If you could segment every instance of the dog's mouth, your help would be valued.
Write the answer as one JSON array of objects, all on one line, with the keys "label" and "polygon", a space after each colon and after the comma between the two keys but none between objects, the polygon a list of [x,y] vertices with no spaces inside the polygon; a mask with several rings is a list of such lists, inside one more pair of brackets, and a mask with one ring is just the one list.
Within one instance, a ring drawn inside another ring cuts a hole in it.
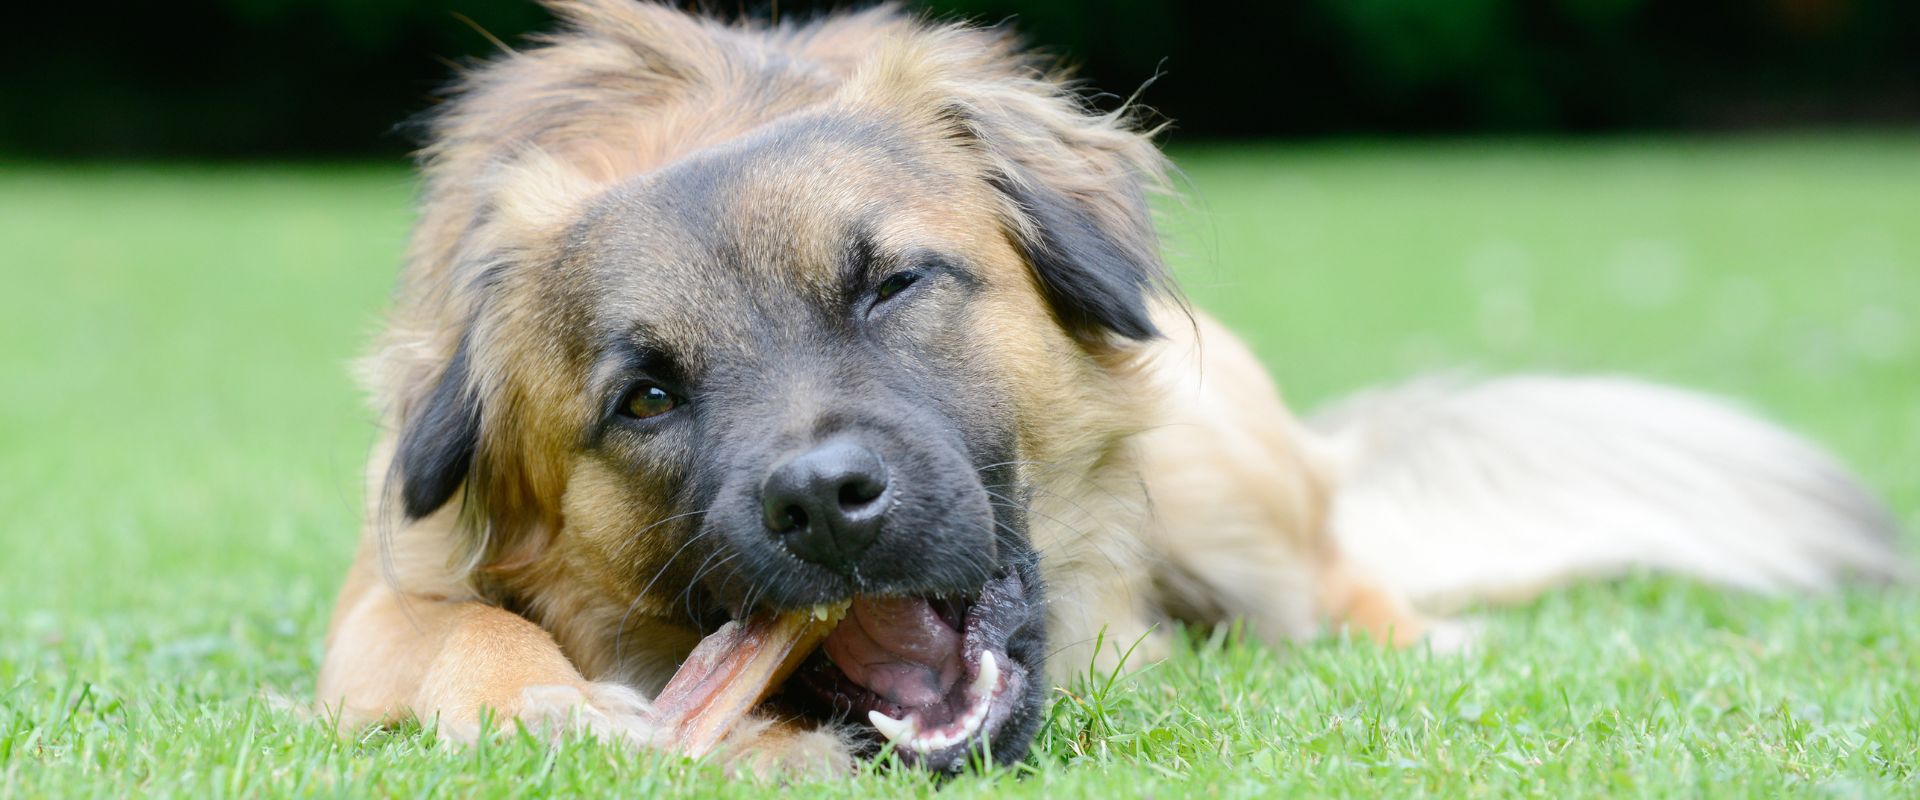
[{"label": "dog's mouth", "polygon": [[970,752],[990,746],[993,736],[1005,726],[1027,688],[1027,668],[1008,655],[1008,641],[1031,617],[1029,602],[1019,577],[1010,571],[970,598],[854,598],[846,616],[784,686],[782,697],[828,717],[870,727],[877,738],[890,743],[903,760],[937,771],[962,768]]}]

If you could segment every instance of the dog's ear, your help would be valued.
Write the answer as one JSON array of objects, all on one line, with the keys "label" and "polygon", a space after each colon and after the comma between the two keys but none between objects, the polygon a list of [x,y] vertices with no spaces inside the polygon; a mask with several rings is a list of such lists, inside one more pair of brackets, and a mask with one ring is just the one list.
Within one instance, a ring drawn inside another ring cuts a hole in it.
[{"label": "dog's ear", "polygon": [[408,519],[422,519],[443,507],[468,480],[479,443],[481,420],[479,402],[470,381],[467,343],[463,339],[434,386],[409,409],[402,430],[395,461],[403,509]]},{"label": "dog's ear", "polygon": [[1164,282],[1164,269],[1151,241],[1143,242],[1129,231],[1112,229],[1112,225],[1148,225],[1152,223],[1127,219],[1103,221],[1096,210],[1083,201],[1035,180],[1010,177],[994,182],[1025,218],[1016,238],[1057,318],[1068,332],[1083,340],[1110,334],[1133,340],[1149,340],[1159,335],[1151,319],[1150,300]]},{"label": "dog's ear", "polygon": [[1063,328],[1086,344],[1113,339],[1147,340],[1159,336],[1151,314],[1156,298],[1173,298],[1174,290],[1160,251],[1149,195],[1164,188],[1170,166],[1154,142],[1134,121],[1132,108],[1105,114],[1090,109],[1060,78],[1008,77],[969,85],[950,98],[941,116],[959,127],[988,158],[991,182],[1006,200],[1014,237]]}]

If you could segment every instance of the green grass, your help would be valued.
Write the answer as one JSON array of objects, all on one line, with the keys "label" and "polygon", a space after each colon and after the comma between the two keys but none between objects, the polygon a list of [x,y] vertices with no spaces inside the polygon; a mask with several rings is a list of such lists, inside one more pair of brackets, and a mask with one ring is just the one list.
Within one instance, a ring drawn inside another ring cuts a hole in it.
[{"label": "green grass", "polygon": [[[705,768],[576,742],[557,751],[515,740],[468,751],[436,746],[430,733],[400,730],[343,742],[287,706],[307,699],[332,591],[356,539],[358,466],[373,430],[344,369],[374,327],[409,224],[410,177],[399,168],[52,168],[0,167],[0,677],[0,796],[480,794],[765,795]],[[1308,405],[1364,384],[1449,366],[1630,371],[1738,395],[1835,446],[1913,522],[1920,507],[1920,138],[1840,138],[1778,140],[1265,147],[1182,152],[1196,197],[1168,225],[1193,296],[1246,334],[1296,400]],[[1218,634],[1146,672],[1060,700],[1027,768],[956,780],[942,795],[1691,795],[1913,796],[1920,788],[1920,605],[1915,591],[1778,599],[1732,596],[1673,581],[1642,579],[1557,593],[1525,608],[1491,611],[1483,650],[1449,659],[1331,639],[1278,653]],[[936,786],[917,774],[881,770],[798,792],[828,796],[930,795]]]}]

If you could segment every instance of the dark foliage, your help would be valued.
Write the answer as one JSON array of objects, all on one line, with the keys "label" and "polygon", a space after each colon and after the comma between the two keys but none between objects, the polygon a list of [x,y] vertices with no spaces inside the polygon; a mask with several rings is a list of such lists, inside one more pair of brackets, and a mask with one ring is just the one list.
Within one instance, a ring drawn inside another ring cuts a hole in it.
[{"label": "dark foliage", "polygon": [[[1377,133],[1553,132],[1920,120],[1920,3],[1904,0],[1305,0],[1217,3],[1151,0],[938,0],[933,9],[990,22],[1013,18],[1030,39],[1078,64],[1093,84],[1124,95],[1162,73],[1143,99],[1177,121],[1177,137],[1300,136]],[[17,4],[0,15],[11,24],[0,57],[0,152],[24,156],[327,156],[401,152],[411,145],[394,124],[426,107],[454,61],[487,55],[494,46],[457,14],[509,43],[547,23],[545,13],[527,0],[201,0],[185,3]],[[782,0],[780,15],[804,15],[828,4]],[[757,0],[745,9],[766,16],[775,4]],[[720,13],[739,13],[737,3],[708,3]]]}]

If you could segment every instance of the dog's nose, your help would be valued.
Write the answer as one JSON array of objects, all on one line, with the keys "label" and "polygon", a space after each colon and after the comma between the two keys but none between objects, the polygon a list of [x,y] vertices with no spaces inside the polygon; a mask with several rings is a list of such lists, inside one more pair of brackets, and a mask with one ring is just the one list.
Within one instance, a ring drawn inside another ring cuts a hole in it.
[{"label": "dog's nose", "polygon": [[879,532],[889,480],[885,465],[875,452],[847,440],[831,440],[776,466],[761,488],[765,525],[799,558],[842,573],[849,573]]}]

